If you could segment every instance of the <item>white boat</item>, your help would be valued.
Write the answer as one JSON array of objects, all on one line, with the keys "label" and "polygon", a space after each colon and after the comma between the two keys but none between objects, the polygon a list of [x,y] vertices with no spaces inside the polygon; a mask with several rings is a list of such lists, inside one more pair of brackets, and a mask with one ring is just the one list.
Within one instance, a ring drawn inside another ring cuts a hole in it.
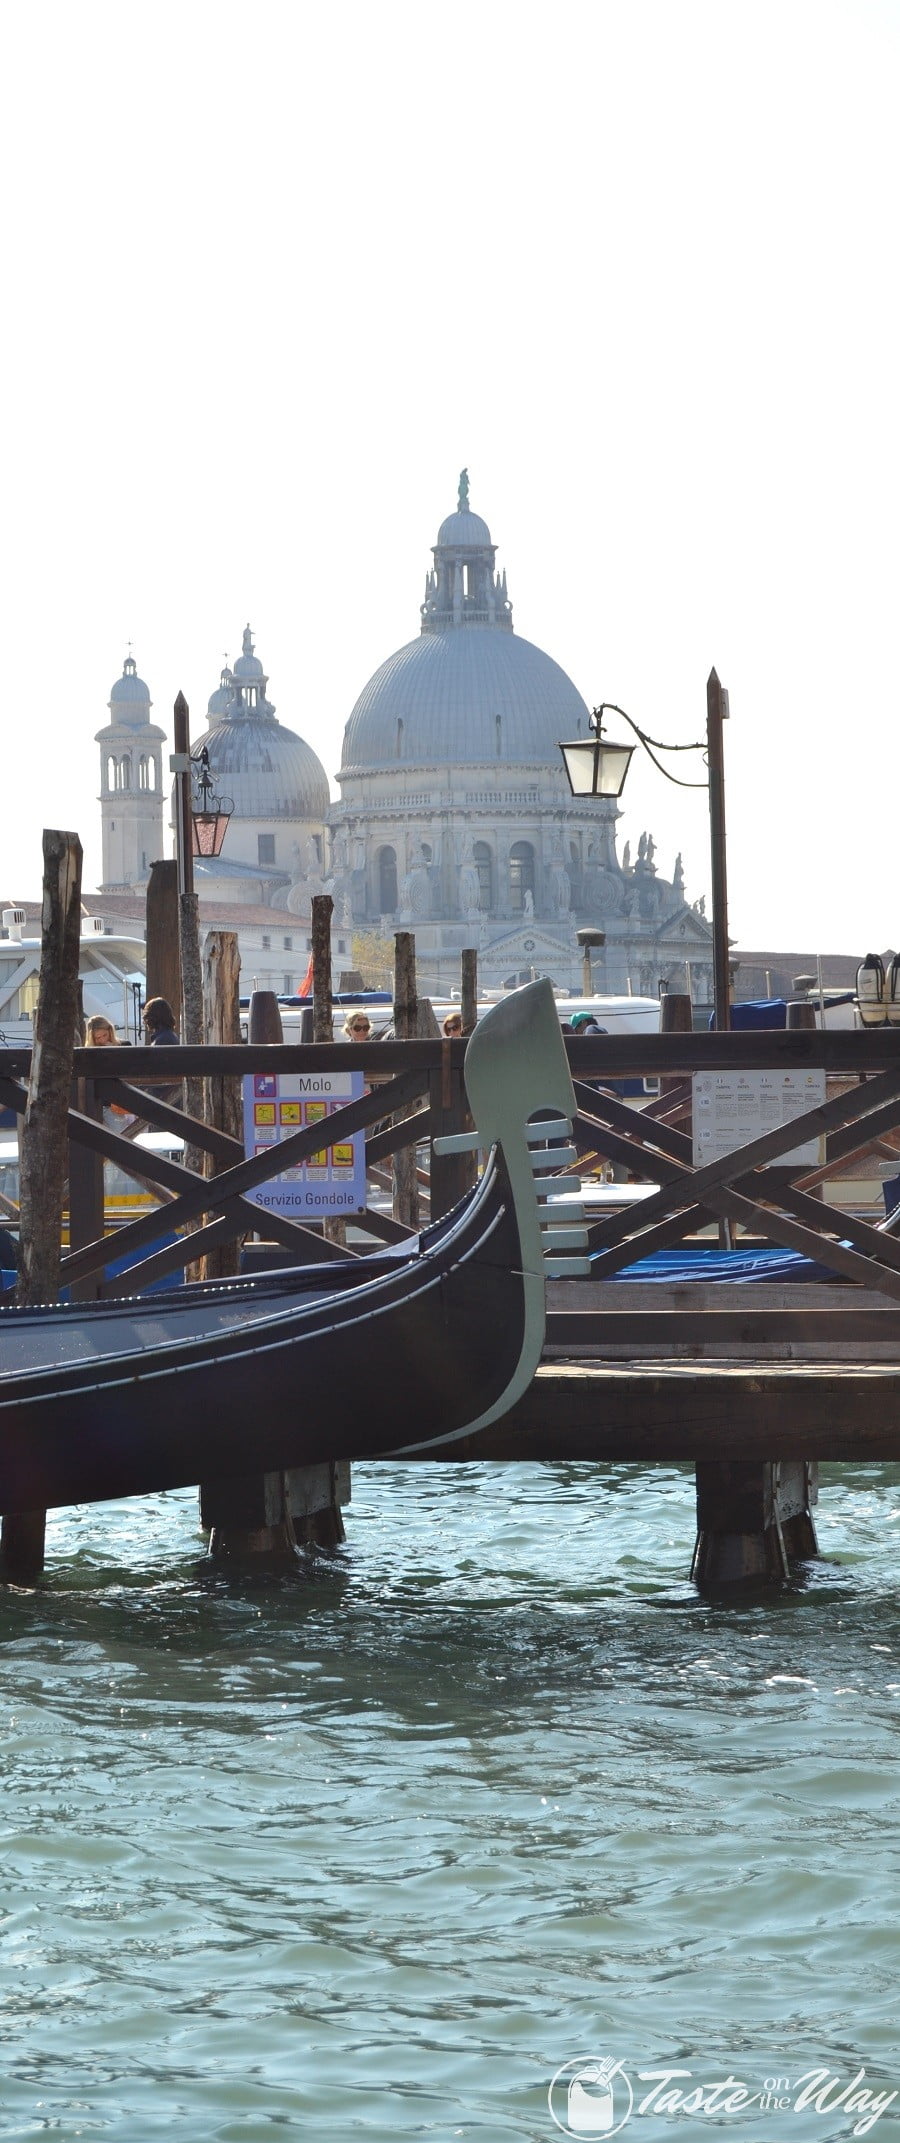
[{"label": "white boat", "polygon": [[[140,1012],[146,972],[146,944],[139,935],[111,929],[100,917],[85,917],[82,922],[79,973],[82,982],[85,1017],[100,1013],[110,1019],[122,1040],[141,1042]],[[0,935],[0,1047],[32,1046],[33,1016],[37,1005],[41,956],[41,936],[26,934],[26,915],[23,908],[3,908]]]}]

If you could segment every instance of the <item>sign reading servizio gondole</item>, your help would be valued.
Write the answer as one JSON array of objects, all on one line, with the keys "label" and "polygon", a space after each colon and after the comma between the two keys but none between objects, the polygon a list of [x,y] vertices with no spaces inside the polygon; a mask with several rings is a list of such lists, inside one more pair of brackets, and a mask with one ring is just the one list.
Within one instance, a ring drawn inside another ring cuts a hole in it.
[{"label": "sign reading servizio gondole", "polygon": [[365,1205],[365,1140],[362,1132],[349,1139],[328,1138],[329,1118],[364,1092],[363,1072],[349,1069],[345,1072],[248,1074],[243,1081],[244,1143],[247,1157],[258,1155],[304,1128],[322,1125],[323,1146],[307,1159],[288,1168],[247,1193],[249,1199],[264,1210],[297,1220],[311,1220],[360,1211]]}]

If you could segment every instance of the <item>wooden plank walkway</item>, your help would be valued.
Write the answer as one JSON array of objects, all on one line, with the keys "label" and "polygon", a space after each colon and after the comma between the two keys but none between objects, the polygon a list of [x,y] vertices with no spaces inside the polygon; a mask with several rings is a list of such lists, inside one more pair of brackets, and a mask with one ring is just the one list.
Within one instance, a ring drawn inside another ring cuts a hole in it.
[{"label": "wooden plank walkway", "polygon": [[900,1366],[796,1363],[759,1366],[718,1361],[701,1363],[573,1364],[541,1366],[529,1391],[500,1423],[445,1451],[437,1447],[420,1455],[433,1460],[589,1461],[606,1463],[747,1460],[900,1461]]}]

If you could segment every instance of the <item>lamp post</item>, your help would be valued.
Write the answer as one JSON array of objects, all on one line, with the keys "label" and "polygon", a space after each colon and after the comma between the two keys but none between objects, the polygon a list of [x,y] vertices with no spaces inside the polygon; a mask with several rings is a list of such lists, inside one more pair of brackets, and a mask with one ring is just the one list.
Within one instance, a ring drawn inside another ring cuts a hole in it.
[{"label": "lamp post", "polygon": [[[200,967],[199,922],[194,886],[193,855],[218,856],[233,807],[232,799],[214,796],[206,746],[194,760],[190,752],[189,706],[180,690],[173,707],[175,752],[170,756],[170,770],[175,777],[174,820],[179,906],[179,931],[182,983],[182,1039],[195,1044],[202,1040],[202,987]],[[191,795],[195,785],[200,808],[195,808]]]},{"label": "lamp post", "polygon": [[[709,795],[714,997],[714,1022],[717,1030],[727,1030],[730,1025],[723,733],[723,723],[729,713],[728,697],[713,668],[707,683],[707,719],[705,743],[667,744],[648,736],[621,707],[607,702],[594,709],[590,718],[594,738],[559,744],[573,796],[620,797],[635,747],[603,737],[603,713],[615,712],[625,719],[661,773],[681,787],[706,788]],[[657,759],[657,751],[704,751],[709,776],[705,782],[684,782]]]},{"label": "lamp post", "polygon": [[604,931],[592,928],[583,928],[576,930],[577,941],[582,950],[582,993],[585,999],[589,998],[593,993],[592,964],[592,950],[604,948],[606,941],[606,935]]}]

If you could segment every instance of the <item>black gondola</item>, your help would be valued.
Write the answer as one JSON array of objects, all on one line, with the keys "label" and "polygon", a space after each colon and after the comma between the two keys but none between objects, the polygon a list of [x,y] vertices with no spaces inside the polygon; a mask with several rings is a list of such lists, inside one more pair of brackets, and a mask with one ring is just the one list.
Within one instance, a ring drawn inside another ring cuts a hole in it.
[{"label": "black gondola", "polygon": [[564,1270],[584,1241],[578,1229],[546,1229],[553,1212],[541,1195],[541,1179],[575,1155],[569,1145],[575,1102],[551,986],[546,980],[527,986],[491,1008],[470,1039],[465,1057],[465,1088],[487,1164],[475,1190],[410,1249],[122,1301],[0,1311],[0,1510],[8,1512],[143,1493],[213,1478],[454,1443],[502,1415],[531,1381],[543,1346],[545,1265]]}]

